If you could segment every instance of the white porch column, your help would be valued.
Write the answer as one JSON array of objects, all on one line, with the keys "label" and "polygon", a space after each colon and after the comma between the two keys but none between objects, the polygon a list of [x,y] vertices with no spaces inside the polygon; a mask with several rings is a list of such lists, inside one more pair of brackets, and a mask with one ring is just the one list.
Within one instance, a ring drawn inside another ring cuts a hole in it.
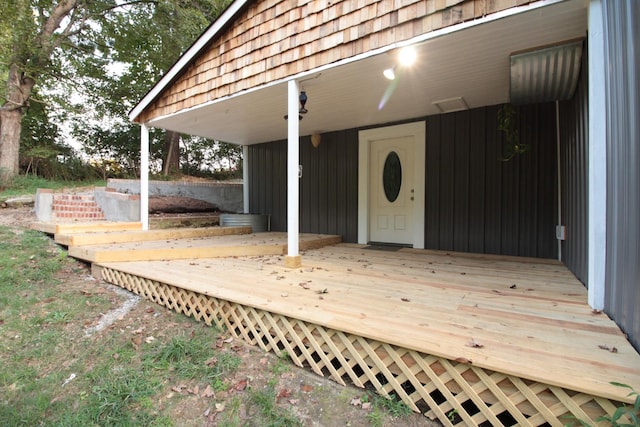
[{"label": "white porch column", "polygon": [[589,36],[588,45],[589,104],[588,155],[588,277],[588,304],[595,309],[604,309],[604,304],[606,265],[606,224],[607,182],[606,139],[607,135],[606,122],[605,61],[602,1],[601,0],[591,0],[589,7],[588,32]]},{"label": "white porch column", "polygon": [[288,133],[287,166],[287,231],[288,251],[285,261],[285,266],[292,268],[301,266],[301,257],[299,254],[299,118],[299,86],[297,81],[293,80],[288,82]]},{"label": "white porch column", "polygon": [[146,125],[142,123],[141,128],[141,146],[140,153],[141,157],[140,172],[140,217],[143,230],[149,230],[149,224],[148,208],[149,204],[149,131]]},{"label": "white porch column", "polygon": [[249,198],[249,153],[248,155],[249,150],[247,145],[243,145],[243,156],[242,160],[243,170],[243,209],[244,213],[250,213]]}]

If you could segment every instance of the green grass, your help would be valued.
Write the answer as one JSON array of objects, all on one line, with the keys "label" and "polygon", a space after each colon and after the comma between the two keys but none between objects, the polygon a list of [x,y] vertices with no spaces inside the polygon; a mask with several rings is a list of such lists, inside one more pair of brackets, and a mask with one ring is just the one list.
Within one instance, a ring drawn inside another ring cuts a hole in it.
[{"label": "green grass", "polygon": [[40,177],[29,175],[20,175],[15,178],[6,189],[0,191],[0,201],[3,201],[11,197],[30,194],[35,194],[38,188],[57,190],[61,189],[91,186],[105,186],[106,184],[104,180],[93,180],[84,182],[74,182],[54,180],[48,180]]},{"label": "green grass", "polygon": [[302,426],[302,422],[293,414],[287,409],[277,405],[277,395],[275,387],[275,381],[270,381],[265,387],[258,389],[249,391],[249,401],[253,410],[257,412],[256,416],[251,417],[251,426],[278,427],[291,427]]},{"label": "green grass", "polygon": [[[47,237],[38,232],[0,227],[0,426],[155,426],[162,427],[181,424],[172,420],[171,406],[185,397],[179,394],[160,408],[156,403],[169,393],[173,385],[185,382],[204,387],[208,383],[217,391],[227,388],[227,378],[241,363],[241,358],[231,351],[218,351],[211,346],[219,335],[218,331],[180,315],[168,314],[172,327],[165,334],[159,333],[155,341],[133,347],[131,330],[123,324],[112,330],[106,330],[99,336],[85,338],[85,327],[110,309],[121,304],[121,297],[102,288],[97,283],[73,282],[66,280],[70,273],[82,272],[83,266],[69,257]],[[140,319],[128,320],[137,328]]]}]

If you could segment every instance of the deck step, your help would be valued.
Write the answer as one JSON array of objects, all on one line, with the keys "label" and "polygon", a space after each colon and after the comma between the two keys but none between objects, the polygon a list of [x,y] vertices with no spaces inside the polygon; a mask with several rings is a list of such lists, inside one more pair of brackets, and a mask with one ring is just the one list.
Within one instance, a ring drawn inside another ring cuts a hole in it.
[{"label": "deck step", "polygon": [[56,243],[67,246],[105,245],[105,244],[128,243],[150,241],[182,239],[187,238],[200,238],[226,235],[249,234],[251,231],[251,227],[210,227],[206,228],[188,228],[168,229],[150,230],[146,231],[140,230],[122,231],[102,233],[84,233],[66,234],[62,233],[54,235]]},{"label": "deck step", "polygon": [[99,221],[91,221],[87,222],[73,222],[65,223],[43,222],[35,222],[30,225],[31,229],[54,235],[63,234],[88,233],[113,232],[122,232],[136,230],[142,230],[142,224],[139,222],[121,222]]}]

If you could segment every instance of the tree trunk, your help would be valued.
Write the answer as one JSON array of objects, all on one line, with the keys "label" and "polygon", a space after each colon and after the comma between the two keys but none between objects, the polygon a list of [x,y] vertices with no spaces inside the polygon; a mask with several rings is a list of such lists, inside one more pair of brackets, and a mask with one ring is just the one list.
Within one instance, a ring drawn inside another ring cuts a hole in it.
[{"label": "tree trunk", "polygon": [[163,149],[164,153],[163,164],[163,176],[176,175],[180,173],[180,149],[179,151],[180,134],[176,132],[167,131],[165,135],[165,140]]},{"label": "tree trunk", "polygon": [[22,118],[34,85],[34,80],[23,75],[15,64],[10,67],[7,83],[7,100],[4,105],[0,108],[0,183],[7,183],[19,174],[19,153]]}]

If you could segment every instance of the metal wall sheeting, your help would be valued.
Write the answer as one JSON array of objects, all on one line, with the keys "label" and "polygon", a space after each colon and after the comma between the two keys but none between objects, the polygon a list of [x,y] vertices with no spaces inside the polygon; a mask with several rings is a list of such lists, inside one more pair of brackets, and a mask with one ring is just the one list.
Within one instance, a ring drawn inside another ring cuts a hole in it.
[{"label": "metal wall sheeting", "polygon": [[588,275],[588,166],[588,69],[585,53],[583,57],[582,73],[573,100],[560,102],[561,149],[562,223],[566,228],[566,239],[562,243],[562,261],[576,276],[580,280],[586,284]]},{"label": "metal wall sheeting", "polygon": [[[424,118],[427,122],[425,245],[432,249],[556,258],[555,221],[556,180],[555,115],[554,103],[519,107],[521,141],[531,146],[529,152],[508,162],[500,161],[503,136],[497,129],[497,113],[499,106],[488,107]],[[357,208],[358,133],[357,129],[323,134],[320,146],[314,149],[307,136],[301,140],[300,161],[304,169],[300,190],[300,232],[340,234],[346,242],[357,242]],[[252,213],[272,214],[272,230],[286,231],[286,143],[282,141],[250,146],[250,209]]]},{"label": "metal wall sheeting", "polygon": [[640,3],[636,0],[603,0],[604,33],[605,37],[606,90],[607,160],[607,249],[605,310],[623,329],[636,349],[640,350],[640,98],[640,65]]},{"label": "metal wall sheeting", "polygon": [[498,160],[502,157],[503,134],[497,128],[497,113],[500,106],[493,106],[456,113],[427,117],[425,246],[431,249],[551,258],[557,257],[557,245],[555,237],[556,185],[555,111],[554,104],[548,103],[517,108],[521,142],[530,145],[530,151],[507,162]]},{"label": "metal wall sheeting", "polygon": [[511,55],[510,62],[510,101],[515,104],[524,104],[546,102],[569,99],[573,97],[580,72],[580,68],[582,52],[582,40],[562,44]]},{"label": "metal wall sheeting", "polygon": [[[309,137],[301,137],[300,154],[300,163],[303,168],[300,183],[300,232],[307,232],[342,235],[344,241],[357,242],[357,222],[358,139],[358,133],[354,130],[322,134],[320,144],[317,148],[313,147]],[[249,146],[250,182],[250,212],[255,213],[271,214],[271,229],[275,231],[286,231],[286,194],[286,141]]]}]

